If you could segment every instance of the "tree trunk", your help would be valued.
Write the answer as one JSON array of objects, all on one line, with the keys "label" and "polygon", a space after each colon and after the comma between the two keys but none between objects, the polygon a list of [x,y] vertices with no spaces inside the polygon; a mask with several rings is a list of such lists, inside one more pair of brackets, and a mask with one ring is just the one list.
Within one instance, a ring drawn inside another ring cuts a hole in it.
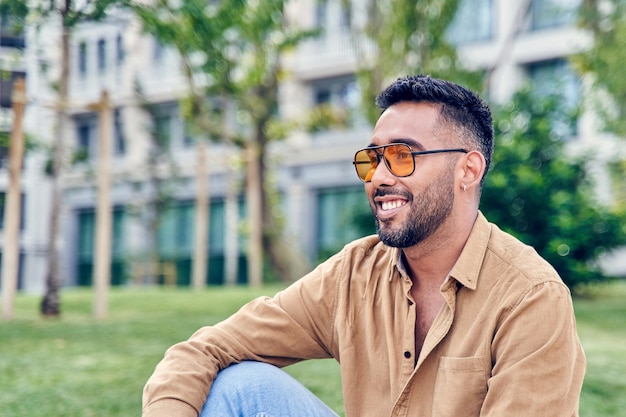
[{"label": "tree trunk", "polygon": [[[278,224],[272,199],[272,193],[267,191],[266,174],[267,169],[265,158],[267,150],[268,138],[265,133],[267,124],[271,117],[269,110],[265,115],[260,116],[255,122],[254,127],[253,145],[249,146],[255,150],[248,149],[248,172],[247,190],[256,189],[256,209],[258,213],[252,214],[250,227],[255,229],[251,231],[251,235],[260,240],[261,265],[256,267],[262,271],[262,258],[266,256],[273,273],[275,273],[280,281],[285,282],[293,281],[302,268],[298,268],[299,258],[293,247],[289,247],[284,240],[282,227]],[[277,79],[274,75],[273,81],[262,87],[255,93],[269,103],[276,103]],[[273,108],[268,104],[267,109]]]},{"label": "tree trunk", "polygon": [[60,309],[59,290],[61,282],[60,275],[60,256],[58,248],[61,208],[61,189],[60,178],[63,169],[64,153],[64,128],[66,117],[66,105],[68,97],[69,62],[69,46],[70,30],[66,22],[71,2],[66,0],[64,8],[61,12],[62,27],[61,52],[61,70],[59,82],[59,89],[54,138],[55,144],[53,148],[53,164],[51,174],[51,201],[50,226],[48,240],[48,259],[46,282],[46,292],[41,304],[41,313],[45,316],[60,316]]},{"label": "tree trunk", "polygon": [[304,271],[304,263],[297,249],[285,241],[282,228],[278,223],[277,219],[274,213],[275,209],[272,205],[272,200],[266,190],[263,190],[263,197],[262,201],[263,207],[263,249],[274,272],[280,281],[288,283],[298,279]]}]

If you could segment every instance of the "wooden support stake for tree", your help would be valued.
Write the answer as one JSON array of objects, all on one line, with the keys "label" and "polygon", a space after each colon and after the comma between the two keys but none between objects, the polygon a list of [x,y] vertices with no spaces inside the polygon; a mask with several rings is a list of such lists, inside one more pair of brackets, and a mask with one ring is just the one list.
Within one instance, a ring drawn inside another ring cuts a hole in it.
[{"label": "wooden support stake for tree", "polygon": [[9,149],[9,186],[6,198],[4,225],[4,241],[2,257],[2,283],[3,317],[10,320],[13,316],[14,310],[14,299],[17,288],[19,268],[19,231],[21,220],[21,176],[24,150],[23,119],[26,102],[25,89],[25,83],[23,78],[19,78],[14,82],[12,98],[13,118]]},{"label": "wooden support stake for tree", "polygon": [[246,192],[247,202],[249,235],[248,248],[248,284],[252,287],[260,287],[263,282],[263,227],[262,204],[262,189],[263,185],[259,174],[260,170],[259,165],[259,147],[257,142],[250,142],[246,148],[247,156],[247,187]]},{"label": "wooden support stake for tree", "polygon": [[208,181],[208,168],[207,145],[201,138],[197,144],[197,190],[195,214],[193,267],[192,286],[195,290],[200,290],[206,286],[206,280],[208,264],[208,239],[210,208],[209,204]]},{"label": "wooden support stake for tree", "polygon": [[111,142],[113,117],[108,92],[102,91],[100,102],[89,107],[98,111],[98,129],[99,135],[97,181],[98,185],[98,192],[96,214],[96,225],[94,246],[95,250],[94,269],[94,287],[95,293],[94,314],[96,318],[103,318],[107,316],[108,295],[110,284],[110,278],[112,239],[112,214],[110,194],[111,180]]}]

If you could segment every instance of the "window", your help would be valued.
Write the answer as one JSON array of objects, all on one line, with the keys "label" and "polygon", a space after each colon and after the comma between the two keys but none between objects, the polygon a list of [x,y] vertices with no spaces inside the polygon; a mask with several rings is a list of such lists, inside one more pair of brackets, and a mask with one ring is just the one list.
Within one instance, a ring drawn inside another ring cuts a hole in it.
[{"label": "window", "polygon": [[125,51],[123,43],[123,38],[121,34],[118,34],[117,38],[116,39],[116,61],[117,65],[121,65],[123,62],[125,58]]},{"label": "window", "polygon": [[328,0],[320,0],[316,2],[315,19],[315,26],[321,28],[325,27],[326,23],[327,15],[328,4]]},{"label": "window", "polygon": [[352,3],[350,1],[340,2],[341,11],[341,15],[340,13],[341,18],[340,23],[341,27],[344,28],[348,29],[352,26],[351,25]]},{"label": "window", "polygon": [[[9,165],[9,144],[7,143],[5,144],[0,144],[0,169],[8,169]],[[7,126],[7,130],[9,130],[12,128],[8,121]],[[0,123],[0,129],[2,129],[2,124],[4,123]],[[0,109],[1,112],[3,110],[1,109]]]},{"label": "window", "polygon": [[24,23],[23,19],[17,16],[12,14],[8,7],[2,7],[0,10],[0,47],[20,48],[21,49],[25,47],[25,39],[23,27]]},{"label": "window", "polygon": [[324,259],[339,250],[343,245],[356,238],[375,232],[374,224],[367,200],[361,185],[354,187],[348,187],[325,189],[319,191],[317,199],[317,244],[318,258]]},{"label": "window", "polygon": [[155,145],[159,148],[167,149],[172,140],[173,126],[173,113],[170,106],[159,106],[153,114],[152,118],[153,120],[153,136]]},{"label": "window", "polygon": [[351,24],[351,15],[352,9],[350,1],[330,0],[320,0],[316,2],[315,17],[315,26],[321,29],[327,30],[338,29],[338,28],[345,29],[350,28]]},{"label": "window", "polygon": [[[209,240],[209,268],[207,282],[209,284],[221,284],[225,282],[226,276],[226,244],[228,231],[227,228],[227,206],[225,200],[222,199],[211,202],[210,213]],[[246,249],[246,244],[244,236],[240,234],[237,238],[237,249],[238,253],[237,260],[237,283],[242,284],[247,283],[247,260],[244,252]],[[243,200],[239,199],[237,205],[237,215],[239,219],[245,218],[245,204]]]},{"label": "window", "polygon": [[[74,162],[79,162],[93,159],[98,155],[99,127],[98,115],[95,113],[89,113],[76,116],[74,118],[76,138]],[[122,114],[121,109],[117,108],[113,110],[113,122],[112,155],[119,156],[124,155],[126,150],[126,143],[124,134]]]},{"label": "window", "polygon": [[98,71],[101,73],[105,72],[106,68],[106,42],[104,39],[100,39],[97,43],[97,47]]},{"label": "window", "polygon": [[[22,78],[26,79],[26,72],[22,71],[16,71],[0,69],[0,107],[10,109],[12,106],[12,96],[14,84],[18,78]],[[11,115],[3,116],[5,115],[0,115],[0,129],[7,132],[11,130],[12,119]],[[7,120],[3,119],[7,116]],[[8,146],[8,142],[4,145]]]},{"label": "window", "polygon": [[153,124],[152,129],[154,144],[157,147],[164,150],[170,148],[178,148],[191,145],[194,139],[189,135],[189,130],[180,113],[178,103],[169,102],[153,105],[151,111]]},{"label": "window", "polygon": [[581,4],[581,0],[533,0],[530,9],[530,30],[538,30],[553,27],[571,25],[575,23],[578,9]]},{"label": "window", "polygon": [[[95,220],[96,222],[95,210],[92,208],[81,209],[76,211],[77,227],[77,257],[76,262],[77,280],[77,284],[83,286],[88,286],[92,284],[93,280],[94,254],[94,242],[96,229]],[[111,284],[116,285],[123,284],[126,280],[126,271],[124,258],[127,254],[125,248],[123,234],[124,230],[125,212],[123,207],[114,207],[112,216],[111,269]]]},{"label": "window", "polygon": [[78,265],[87,263],[89,264],[93,264],[95,229],[95,212],[93,208],[80,210],[77,215],[78,224],[77,249]]},{"label": "window", "polygon": [[94,158],[97,152],[97,125],[98,121],[97,116],[95,113],[84,114],[74,117],[76,133],[76,142],[74,158],[75,162],[83,161]]},{"label": "window", "polygon": [[78,72],[80,76],[84,78],[87,74],[87,45],[84,41],[79,44],[78,51]]},{"label": "window", "polygon": [[190,258],[193,251],[194,214],[195,209],[192,201],[185,201],[169,207],[162,214],[159,225],[158,236],[158,241],[159,253],[161,257],[170,258],[185,257]]},{"label": "window", "polygon": [[[314,106],[329,106],[331,111],[339,120],[343,120],[347,123],[353,125],[360,123],[361,119],[358,119],[359,114],[358,110],[360,106],[361,94],[353,74],[344,76],[322,79],[314,81],[311,86],[312,90]],[[316,132],[327,130],[327,126],[319,126],[313,130]]]},{"label": "window", "polygon": [[[226,233],[227,235],[226,212],[227,209],[225,200],[211,201],[210,216],[210,227],[209,248],[212,256],[219,255],[223,255],[226,249]],[[238,209],[237,216],[242,220],[246,215],[244,202],[240,199],[238,202]],[[243,236],[240,236],[239,241],[239,247],[241,251],[245,244]]]},{"label": "window", "polygon": [[118,108],[114,110],[114,133],[113,154],[117,156],[125,155],[126,147],[121,110]]},{"label": "window", "polygon": [[459,0],[458,7],[456,13],[451,23],[446,32],[446,36],[449,42],[456,45],[487,40],[493,37],[494,14],[493,5],[493,0]]},{"label": "window", "polygon": [[154,39],[153,44],[153,59],[154,63],[161,63],[163,59],[165,47],[163,43],[157,39]]},{"label": "window", "polygon": [[527,66],[527,71],[529,78],[532,82],[534,89],[534,94],[539,98],[555,97],[561,102],[559,116],[553,120],[553,127],[556,133],[565,138],[574,136],[576,133],[576,122],[574,117],[579,105],[580,99],[580,81],[575,73],[564,58],[546,61],[538,62]]},{"label": "window", "polygon": [[[17,287],[18,291],[23,289],[23,285],[24,261],[25,256],[23,252],[21,251],[20,250],[18,257],[18,268]],[[0,271],[2,268],[2,262],[3,256],[2,252],[0,252]]]},{"label": "window", "polygon": [[313,87],[315,99],[314,100],[316,105],[325,104],[329,104],[343,108],[353,108],[359,105],[359,95],[357,83],[353,75],[318,80],[313,83]]},{"label": "window", "polygon": [[[195,205],[193,201],[180,201],[165,210],[162,216],[158,232],[158,240],[159,258],[164,262],[169,262],[176,265],[178,285],[188,285],[191,280],[194,245],[195,215]],[[207,277],[207,284],[220,284],[224,283],[226,240],[226,206],[224,200],[211,201],[210,214],[208,255],[209,259]],[[239,250],[237,283],[246,283],[246,260],[244,252],[245,244],[243,237],[239,237]],[[238,206],[239,218],[243,218],[245,209],[241,199]]]},{"label": "window", "polygon": [[[6,199],[6,192],[0,190],[0,230],[4,229]],[[24,229],[24,223],[25,195],[21,193],[20,216],[20,225],[19,229],[22,230]]]}]

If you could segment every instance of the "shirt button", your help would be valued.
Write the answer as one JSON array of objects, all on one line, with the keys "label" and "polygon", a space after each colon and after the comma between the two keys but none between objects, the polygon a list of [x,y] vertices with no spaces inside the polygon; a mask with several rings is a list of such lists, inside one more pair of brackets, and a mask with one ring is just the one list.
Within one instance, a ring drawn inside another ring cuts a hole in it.
[{"label": "shirt button", "polygon": [[408,359],[411,358],[411,352],[409,351],[405,351],[404,353],[404,357]]}]

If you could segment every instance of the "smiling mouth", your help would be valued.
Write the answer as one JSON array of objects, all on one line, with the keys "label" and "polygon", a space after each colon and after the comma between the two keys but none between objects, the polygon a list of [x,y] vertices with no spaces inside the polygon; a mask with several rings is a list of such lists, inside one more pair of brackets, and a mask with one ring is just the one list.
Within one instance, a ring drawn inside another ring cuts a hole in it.
[{"label": "smiling mouth", "polygon": [[407,204],[407,200],[392,200],[390,201],[382,201],[380,205],[382,210],[385,211],[392,210],[403,206]]}]

